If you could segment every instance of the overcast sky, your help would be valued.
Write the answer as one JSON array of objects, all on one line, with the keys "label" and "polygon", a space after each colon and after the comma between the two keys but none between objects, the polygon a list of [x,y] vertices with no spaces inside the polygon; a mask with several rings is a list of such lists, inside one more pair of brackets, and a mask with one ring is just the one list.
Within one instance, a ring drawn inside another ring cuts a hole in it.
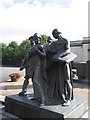
[{"label": "overcast sky", "polygon": [[83,38],[88,36],[88,1],[90,0],[0,0],[0,42],[9,43],[14,40],[20,43],[24,40],[29,38],[32,35],[37,32],[40,34],[45,34],[50,35],[53,39],[52,35],[52,31],[54,28],[58,28],[62,33],[62,36],[66,38],[71,41],[74,40],[82,40]]}]

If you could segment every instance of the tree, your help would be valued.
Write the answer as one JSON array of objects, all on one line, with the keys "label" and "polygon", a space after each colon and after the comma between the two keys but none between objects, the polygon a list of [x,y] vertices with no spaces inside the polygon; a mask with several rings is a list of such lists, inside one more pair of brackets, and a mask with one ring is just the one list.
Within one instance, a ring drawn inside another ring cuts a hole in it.
[{"label": "tree", "polygon": [[42,36],[41,34],[41,43],[43,44],[47,44],[47,38],[48,36],[43,34]]},{"label": "tree", "polygon": [[10,42],[8,46],[12,48],[13,49],[17,48],[18,47],[18,43],[16,41],[12,41],[11,44]]},{"label": "tree", "polygon": [[[12,41],[11,44],[10,42],[7,48],[8,52],[8,60],[9,64],[12,64],[13,66],[18,63],[19,60],[18,59],[19,47],[17,42],[16,41]],[[18,61],[17,62],[17,60],[18,60]]]},{"label": "tree", "polygon": [[24,55],[27,48],[31,46],[30,43],[31,42],[27,39],[23,41],[22,42],[19,47],[20,51],[20,53],[21,59],[22,59]]},{"label": "tree", "polygon": [[[16,41],[12,41],[12,42],[8,44],[10,45],[8,45],[4,43],[3,42],[1,46],[2,52],[2,64],[4,65],[19,66],[21,65],[22,61],[23,58],[27,48],[31,46],[30,41],[31,40],[25,39],[27,40],[23,40],[21,44],[19,46],[18,44]],[[41,35],[41,43],[43,44],[47,44],[47,35]]]},{"label": "tree", "polygon": [[7,59],[6,61],[7,49],[7,44],[3,43],[1,43],[2,55],[2,64],[6,63]]}]

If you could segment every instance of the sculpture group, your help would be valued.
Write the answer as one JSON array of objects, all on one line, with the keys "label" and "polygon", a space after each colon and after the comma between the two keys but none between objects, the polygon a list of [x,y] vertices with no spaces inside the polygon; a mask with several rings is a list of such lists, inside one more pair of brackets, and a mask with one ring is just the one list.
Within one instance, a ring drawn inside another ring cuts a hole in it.
[{"label": "sculpture group", "polygon": [[[71,69],[72,71],[71,65],[71,61],[73,61],[76,57],[76,55],[70,51],[70,46],[69,41],[61,36],[61,32],[58,31],[58,29],[54,29],[52,32],[52,34],[55,39],[55,41],[52,40],[50,36],[47,39],[47,44],[45,45],[41,44],[41,40],[40,36],[36,33],[32,36],[29,38],[31,45],[26,51],[20,67],[20,70],[23,70],[25,67],[26,72],[25,79],[22,90],[19,94],[21,96],[26,96],[27,88],[28,83],[29,85],[29,79],[31,78],[33,83],[34,95],[34,96],[33,100],[40,101],[40,105],[45,105],[49,103],[54,100],[58,103],[57,101],[61,101],[59,102],[64,106],[66,106],[70,104],[73,99],[73,83],[71,75]],[[54,102],[51,103],[54,104]]]}]

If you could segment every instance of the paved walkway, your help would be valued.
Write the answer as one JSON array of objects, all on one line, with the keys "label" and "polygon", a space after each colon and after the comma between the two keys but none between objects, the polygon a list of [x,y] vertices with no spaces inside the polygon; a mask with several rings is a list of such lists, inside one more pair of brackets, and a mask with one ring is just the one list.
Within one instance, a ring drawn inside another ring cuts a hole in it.
[{"label": "paved walkway", "polygon": [[[19,78],[17,82],[11,82],[10,78],[8,81],[0,83],[0,93],[2,96],[6,96],[19,93],[21,91],[24,80],[24,78],[23,77]],[[32,86],[31,78],[29,81],[28,90],[31,90]]]},{"label": "paved walkway", "polygon": [[[13,116],[13,115],[8,113],[4,111],[4,106],[1,104],[4,103],[5,97],[9,95],[17,94],[21,91],[24,79],[22,76],[19,80],[18,78],[18,82],[12,82],[9,80],[5,82],[0,83],[0,117],[3,118],[1,117],[8,118],[17,118],[17,116]],[[86,85],[88,84],[77,83],[79,82],[74,82],[74,90],[73,88],[74,92],[74,96],[79,96],[87,99],[88,103],[87,106],[89,110],[90,108],[90,101],[89,103],[90,99],[90,95],[89,97],[90,90],[90,86]],[[28,86],[28,90],[27,88],[28,92],[32,92],[33,91],[32,84],[32,83],[31,78]],[[84,118],[88,118],[88,112],[86,112],[85,115],[81,116]]]}]

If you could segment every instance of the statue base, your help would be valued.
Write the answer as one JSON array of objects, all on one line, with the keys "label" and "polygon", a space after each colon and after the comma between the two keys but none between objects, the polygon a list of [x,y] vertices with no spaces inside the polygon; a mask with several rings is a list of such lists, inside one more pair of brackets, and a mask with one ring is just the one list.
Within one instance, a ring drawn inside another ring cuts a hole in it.
[{"label": "statue base", "polygon": [[87,110],[87,101],[83,98],[77,96],[76,95],[74,99],[69,106],[64,106],[57,104],[53,105],[49,105],[39,106],[39,103],[37,101],[31,100],[33,96],[33,93],[31,93],[26,96],[19,96],[18,94],[9,96],[6,97],[5,102],[5,111],[6,111],[23,119],[26,118],[63,118],[61,119],[68,118],[80,118]]}]

